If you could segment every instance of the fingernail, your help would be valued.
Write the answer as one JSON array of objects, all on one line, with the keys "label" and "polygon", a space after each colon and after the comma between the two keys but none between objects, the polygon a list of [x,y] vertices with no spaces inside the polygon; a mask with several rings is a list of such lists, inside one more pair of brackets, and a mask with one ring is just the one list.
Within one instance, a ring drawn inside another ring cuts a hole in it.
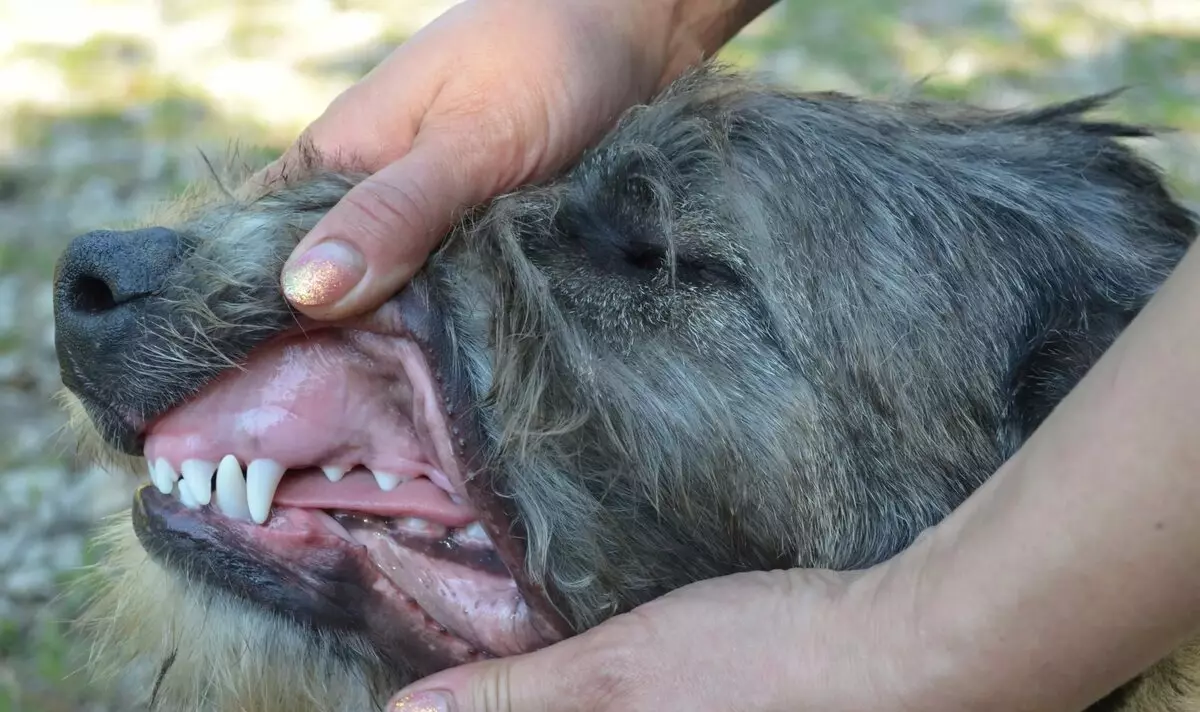
[{"label": "fingernail", "polygon": [[412,695],[408,695],[395,701],[388,712],[451,712],[450,699],[445,695],[438,692],[420,692]]},{"label": "fingernail", "polygon": [[294,304],[305,306],[319,306],[331,304],[345,296],[365,275],[365,263],[360,253],[348,244],[331,238],[313,247],[292,263],[286,266],[282,280],[285,297]]}]

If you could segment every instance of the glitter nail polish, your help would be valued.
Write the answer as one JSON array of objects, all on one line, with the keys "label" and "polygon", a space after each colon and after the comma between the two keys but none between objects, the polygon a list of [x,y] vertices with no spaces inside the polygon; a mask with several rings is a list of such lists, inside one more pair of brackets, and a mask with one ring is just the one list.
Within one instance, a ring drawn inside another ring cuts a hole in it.
[{"label": "glitter nail polish", "polygon": [[450,712],[449,700],[443,695],[439,693],[422,692],[396,700],[390,708],[388,712]]},{"label": "glitter nail polish", "polygon": [[320,306],[332,303],[345,296],[362,278],[365,272],[362,258],[356,250],[338,240],[328,240],[311,248],[292,264],[287,267],[282,279],[284,294],[289,301],[300,306]]}]

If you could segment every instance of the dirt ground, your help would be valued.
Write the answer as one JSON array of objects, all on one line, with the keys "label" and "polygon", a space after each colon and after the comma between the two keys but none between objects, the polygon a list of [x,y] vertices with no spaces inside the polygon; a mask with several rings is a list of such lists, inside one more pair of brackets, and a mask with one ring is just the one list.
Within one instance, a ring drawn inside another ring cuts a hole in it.
[{"label": "dirt ground", "polygon": [[[0,712],[130,710],[127,698],[102,696],[79,671],[84,651],[65,627],[79,601],[62,587],[86,560],[87,536],[99,519],[128,505],[132,482],[145,473],[107,473],[78,462],[52,398],[60,385],[54,356],[50,282],[54,260],[70,237],[90,229],[119,226],[205,173],[199,150],[216,154],[235,144],[266,159],[281,149],[343,88],[450,3],[445,0],[212,1],[154,0],[0,1]],[[725,59],[763,70],[800,87],[884,94],[908,91],[920,80],[932,94],[1012,107],[1126,86],[1130,89],[1110,110],[1115,116],[1178,129],[1175,133],[1145,144],[1145,150],[1168,171],[1181,195],[1200,202],[1200,2],[1193,0],[842,0],[838,3],[784,2],[730,46]]]}]

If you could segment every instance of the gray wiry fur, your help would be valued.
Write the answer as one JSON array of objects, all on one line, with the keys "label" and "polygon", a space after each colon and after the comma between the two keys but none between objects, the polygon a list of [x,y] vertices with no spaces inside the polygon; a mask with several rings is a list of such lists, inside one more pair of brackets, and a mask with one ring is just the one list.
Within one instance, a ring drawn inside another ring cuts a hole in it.
[{"label": "gray wiry fur", "polygon": [[[567,619],[579,630],[693,580],[741,570],[798,565],[844,569],[866,566],[891,556],[954,508],[1008,457],[1131,319],[1177,263],[1197,230],[1192,216],[1167,195],[1155,170],[1114,139],[1141,131],[1082,118],[1098,100],[1018,114],[915,102],[871,102],[833,94],[793,95],[712,70],[686,77],[655,103],[630,113],[603,143],[558,180],[499,198],[467,217],[415,281],[444,309],[452,347],[443,357],[470,379],[497,488],[512,500],[528,538],[529,574],[551,586]],[[144,409],[190,392],[291,319],[277,292],[279,266],[297,240],[360,176],[305,172],[254,196],[218,195],[180,207],[166,224],[183,230],[190,249],[146,339],[134,349],[118,399]],[[175,586],[125,538],[125,552],[100,570],[112,583],[93,611],[109,661],[187,653],[164,678],[160,700],[167,709],[365,709],[364,697],[348,696],[344,660],[358,660],[360,676],[374,677],[370,655],[336,657],[277,622],[203,588],[178,597],[163,589]],[[1198,704],[1200,657],[1193,648],[1145,679],[1121,709],[1164,712]],[[247,631],[241,657],[226,645],[235,630]],[[179,632],[200,610],[206,624]],[[267,704],[263,690],[294,696]],[[201,695],[194,684],[222,681]]]}]

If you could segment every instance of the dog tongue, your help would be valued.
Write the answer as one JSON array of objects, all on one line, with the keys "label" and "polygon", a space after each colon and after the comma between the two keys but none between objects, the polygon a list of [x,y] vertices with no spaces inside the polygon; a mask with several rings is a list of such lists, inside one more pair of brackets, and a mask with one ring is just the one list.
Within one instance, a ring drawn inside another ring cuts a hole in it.
[{"label": "dog tongue", "polygon": [[372,473],[362,468],[353,469],[339,482],[330,482],[319,469],[313,468],[308,470],[289,472],[280,483],[274,498],[274,505],[307,509],[339,510],[369,514],[390,518],[413,517],[441,524],[448,527],[463,527],[478,518],[468,505],[455,503],[445,491],[426,478],[416,478],[403,483],[391,491],[381,491]]}]

